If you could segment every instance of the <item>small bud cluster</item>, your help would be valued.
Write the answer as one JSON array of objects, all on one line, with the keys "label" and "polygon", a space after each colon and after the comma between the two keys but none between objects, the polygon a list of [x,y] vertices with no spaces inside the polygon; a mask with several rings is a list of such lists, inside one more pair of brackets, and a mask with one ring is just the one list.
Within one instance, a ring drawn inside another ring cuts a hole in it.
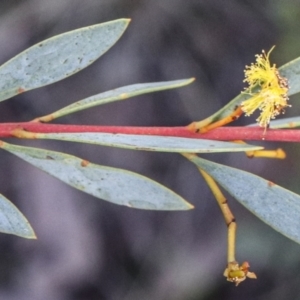
[{"label": "small bud cluster", "polygon": [[244,262],[240,267],[239,264],[235,261],[228,263],[228,265],[224,272],[224,276],[227,277],[227,280],[234,283],[237,286],[243,281],[247,278],[254,279],[256,279],[257,278],[255,273],[249,271],[249,268],[250,266],[248,262]]}]

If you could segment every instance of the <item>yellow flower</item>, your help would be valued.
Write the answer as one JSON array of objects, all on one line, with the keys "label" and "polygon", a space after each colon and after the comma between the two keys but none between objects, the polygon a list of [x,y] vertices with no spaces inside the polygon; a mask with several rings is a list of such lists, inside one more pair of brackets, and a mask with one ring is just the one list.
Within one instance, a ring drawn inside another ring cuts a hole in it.
[{"label": "yellow flower", "polygon": [[286,78],[280,76],[279,72],[274,63],[271,67],[269,58],[270,54],[274,48],[273,46],[267,54],[263,50],[261,55],[256,55],[256,62],[251,64],[250,66],[246,66],[244,82],[248,83],[249,87],[245,89],[244,93],[251,95],[252,97],[242,102],[241,107],[245,114],[247,116],[251,115],[255,110],[259,109],[261,113],[257,120],[260,126],[267,128],[270,120],[275,118],[279,114],[284,111],[285,107],[290,106],[287,104],[288,96],[287,97],[288,89],[288,83]]}]

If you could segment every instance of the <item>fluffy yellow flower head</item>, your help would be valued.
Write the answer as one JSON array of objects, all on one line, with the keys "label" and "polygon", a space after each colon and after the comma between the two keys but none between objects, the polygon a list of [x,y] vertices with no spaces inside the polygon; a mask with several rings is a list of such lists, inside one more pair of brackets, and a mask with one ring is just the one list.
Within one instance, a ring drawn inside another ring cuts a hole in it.
[{"label": "fluffy yellow flower head", "polygon": [[273,46],[267,54],[263,50],[261,55],[256,55],[256,62],[251,64],[250,66],[246,66],[244,82],[248,83],[249,87],[245,89],[244,93],[251,95],[252,97],[242,102],[241,107],[247,117],[250,115],[258,108],[261,112],[257,120],[260,126],[267,128],[270,120],[275,118],[279,113],[284,112],[284,108],[288,106],[287,102],[288,98],[287,94],[288,90],[288,83],[286,78],[280,76],[279,72],[274,63],[271,67],[269,58],[270,54],[274,48]]}]

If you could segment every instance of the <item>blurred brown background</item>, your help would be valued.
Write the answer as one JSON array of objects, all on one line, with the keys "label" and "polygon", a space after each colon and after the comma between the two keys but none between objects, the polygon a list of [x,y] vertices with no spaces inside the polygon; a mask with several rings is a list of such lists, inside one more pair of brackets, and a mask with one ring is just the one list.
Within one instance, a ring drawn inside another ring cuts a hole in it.
[{"label": "blurred brown background", "polygon": [[[70,153],[97,163],[132,170],[152,178],[173,189],[195,205],[195,210],[187,212],[157,212],[136,210],[111,204],[81,193],[6,153],[1,153],[1,192],[15,203],[28,218],[36,232],[39,240],[31,241],[4,234],[0,234],[0,298],[10,300],[92,300],[96,299],[119,300],[143,300],[278,299],[300,299],[300,247],[267,226],[247,211],[235,200],[227,196],[238,223],[237,258],[240,262],[248,259],[259,280],[248,280],[237,288],[226,281],[222,274],[226,264],[226,227],[213,197],[194,167],[177,154],[139,152],[80,144],[46,141],[14,141],[15,143],[38,146]],[[279,65],[300,56],[299,24],[300,1],[233,0],[229,1],[181,0],[11,0],[0,2],[0,62],[2,63],[35,43],[62,32],[123,17],[132,18],[130,26],[119,42],[98,61],[87,69],[59,83],[26,93],[1,103],[1,122],[29,120],[53,111],[82,98],[117,87],[140,82],[161,81],[197,77],[196,83],[182,89],[148,95],[88,110],[60,119],[59,123],[152,126],[179,126],[207,117],[243,90],[243,68],[254,60],[254,55],[277,45],[271,58]],[[298,165],[300,158],[298,145],[271,143],[268,148],[283,146],[289,157],[283,161],[258,159],[249,160],[242,154],[210,155],[204,157],[255,173],[300,194]],[[286,116],[297,115],[299,97],[295,96],[291,99],[293,107],[287,110]],[[254,122],[254,117],[239,120],[239,125]]]}]

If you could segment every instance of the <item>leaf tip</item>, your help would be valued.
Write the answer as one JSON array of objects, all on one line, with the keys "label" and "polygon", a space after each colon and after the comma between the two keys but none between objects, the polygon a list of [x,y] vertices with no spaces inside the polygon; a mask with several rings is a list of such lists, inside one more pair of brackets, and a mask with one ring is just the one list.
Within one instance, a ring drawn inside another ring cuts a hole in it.
[{"label": "leaf tip", "polygon": [[31,224],[27,223],[27,228],[25,230],[26,233],[23,232],[22,236],[21,234],[20,236],[27,239],[31,239],[36,240],[37,238],[37,237],[33,229],[30,225]]},{"label": "leaf tip", "polygon": [[120,19],[120,21],[123,21],[126,25],[126,27],[129,25],[132,20],[131,18],[122,18],[124,19]]},{"label": "leaf tip", "polygon": [[175,208],[173,205],[172,209],[169,210],[185,211],[189,210],[194,209],[194,205],[193,205],[187,201],[183,199],[181,199],[181,202],[179,206],[177,205]]},{"label": "leaf tip", "polygon": [[31,235],[26,238],[36,240],[38,239],[35,233],[33,231],[32,235]]},{"label": "leaf tip", "polygon": [[181,87],[182,86],[188,85],[192,83],[197,79],[194,77],[190,77],[192,78],[183,79],[181,83]]},{"label": "leaf tip", "polygon": [[187,210],[190,210],[195,208],[194,205],[193,205],[188,202],[186,203],[187,205]]}]

